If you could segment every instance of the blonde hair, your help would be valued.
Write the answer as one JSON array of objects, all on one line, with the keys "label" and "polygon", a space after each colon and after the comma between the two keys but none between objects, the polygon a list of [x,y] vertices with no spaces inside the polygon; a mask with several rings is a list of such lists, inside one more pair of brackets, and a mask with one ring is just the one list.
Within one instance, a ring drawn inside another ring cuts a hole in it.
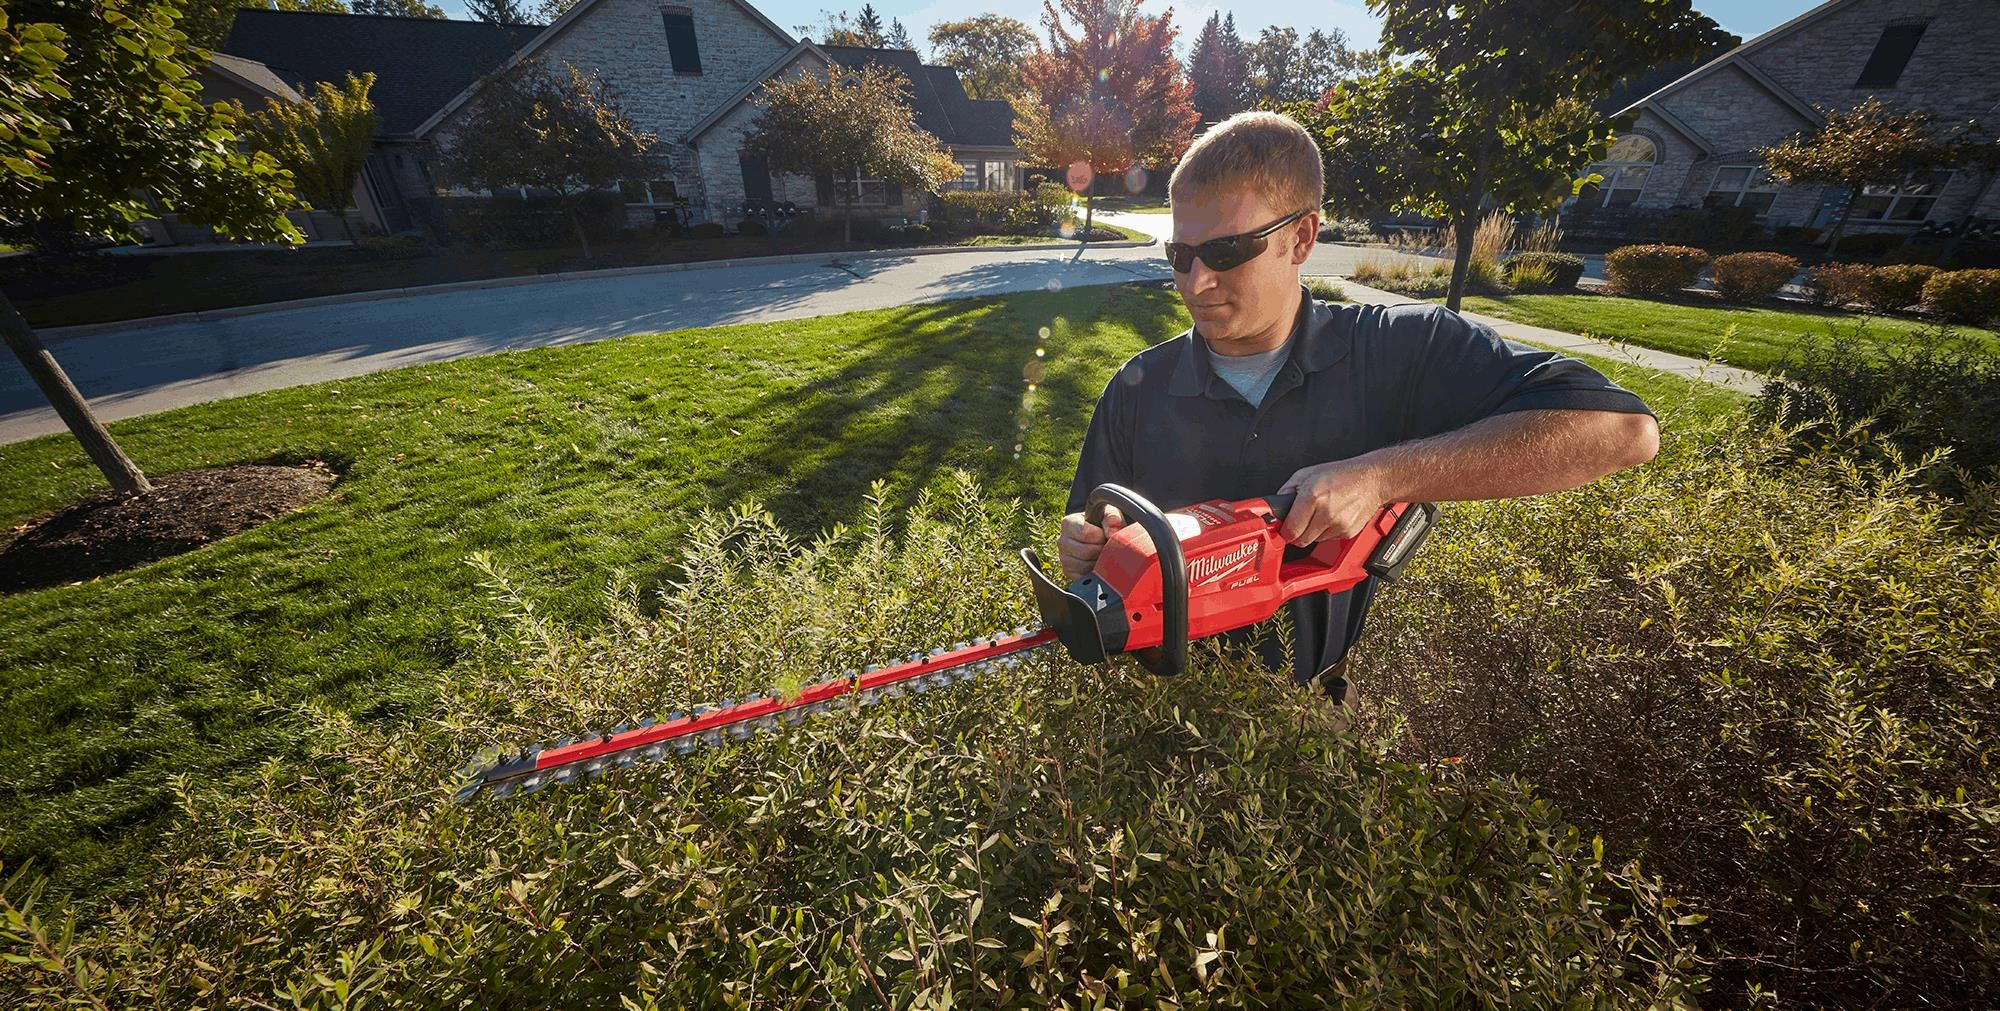
[{"label": "blonde hair", "polygon": [[1173,198],[1194,197],[1227,188],[1250,187],[1282,214],[1302,209],[1319,210],[1324,200],[1324,171],[1319,149],[1306,129],[1291,118],[1268,111],[1239,112],[1212,127],[1191,145],[1170,178],[1169,193]]}]

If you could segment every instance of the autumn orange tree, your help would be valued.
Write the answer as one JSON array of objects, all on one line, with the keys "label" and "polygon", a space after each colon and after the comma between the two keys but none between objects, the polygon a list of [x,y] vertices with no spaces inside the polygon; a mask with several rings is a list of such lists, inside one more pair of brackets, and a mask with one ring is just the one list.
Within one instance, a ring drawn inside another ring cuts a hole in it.
[{"label": "autumn orange tree", "polygon": [[[1045,0],[1042,22],[1050,37],[1045,49],[1029,55],[1023,67],[1024,94],[1014,101],[1016,144],[1031,162],[1053,166],[1089,167],[1089,175],[1124,172],[1136,165],[1160,165],[1176,161],[1189,145],[1199,115],[1191,102],[1191,88],[1172,49],[1176,35],[1170,11],[1153,18],[1139,13],[1137,2],[1099,0]],[[1093,211],[1090,185],[1073,169],[1070,184],[1085,195],[1087,238]]]}]

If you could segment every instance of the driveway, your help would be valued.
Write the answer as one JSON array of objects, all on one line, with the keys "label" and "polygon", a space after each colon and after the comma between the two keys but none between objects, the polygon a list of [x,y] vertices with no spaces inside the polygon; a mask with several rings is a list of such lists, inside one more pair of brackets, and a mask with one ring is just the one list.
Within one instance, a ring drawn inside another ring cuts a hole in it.
[{"label": "driveway", "polygon": [[[531,347],[569,344],[692,327],[783,320],[984,295],[1169,277],[1164,261],[1156,247],[1092,249],[1073,261],[1073,250],[1011,250],[1004,247],[922,255],[901,254],[602,276],[448,291],[261,312],[241,316],[101,330],[66,337],[58,330],[44,336],[49,348],[104,421],[119,420],[197,403],[413,365]],[[10,357],[0,369],[0,445],[65,430],[24,370]]]}]

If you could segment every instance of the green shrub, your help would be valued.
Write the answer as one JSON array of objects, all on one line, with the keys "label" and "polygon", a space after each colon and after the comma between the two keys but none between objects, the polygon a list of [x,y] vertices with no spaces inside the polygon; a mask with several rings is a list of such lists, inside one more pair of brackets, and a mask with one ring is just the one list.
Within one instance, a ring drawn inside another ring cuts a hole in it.
[{"label": "green shrub", "polygon": [[1922,290],[1924,308],[1952,322],[1982,324],[2000,317],[2000,269],[1973,269],[1939,273],[1929,278]]},{"label": "green shrub", "polygon": [[769,234],[769,229],[764,223],[754,218],[746,217],[739,221],[736,227],[737,234],[749,236],[764,236]]},{"label": "green shrub", "polygon": [[909,222],[903,224],[886,226],[885,231],[886,235],[894,241],[914,243],[928,240],[932,235],[932,229],[928,224],[919,222]]},{"label": "green shrub", "polygon": [[1822,306],[1842,307],[1864,301],[1875,268],[1871,265],[1854,263],[1824,263],[1809,270],[1807,288],[1813,301]]},{"label": "green shrub", "polygon": [[[602,727],[694,701],[799,685],[853,664],[1030,620],[1013,547],[1029,535],[1016,507],[988,508],[967,484],[954,497],[925,500],[906,524],[877,506],[854,528],[798,542],[757,511],[703,519],[677,554],[678,578],[644,606],[629,588],[611,593],[608,624],[573,628],[516,596],[486,563],[496,598],[472,654],[442,688],[438,711],[398,731],[374,732],[321,713],[325,754],[308,768],[267,768],[261,787],[235,794],[186,788],[177,864],[153,892],[72,935],[56,908],[0,922],[0,987],[43,1005],[518,1007],[1044,1007],[1494,1006],[1687,1007],[1700,980],[1674,921],[1684,913],[1642,878],[1603,863],[1589,841],[1515,784],[1469,780],[1451,766],[1389,762],[1378,736],[1347,731],[1334,707],[1269,674],[1201,653],[1186,676],[1161,681],[1128,662],[1088,669],[1055,659],[583,784],[495,803],[445,801],[448,773],[476,751]],[[17,908],[33,893],[17,878],[6,891]]]},{"label": "green shrub", "polygon": [[1368,243],[1376,241],[1378,237],[1372,225],[1364,220],[1340,219],[1330,219],[1322,221],[1318,236],[1319,242],[1343,242]]},{"label": "green shrub", "polygon": [[[575,226],[563,201],[548,197],[522,197],[511,193],[486,197],[443,198],[436,202],[435,221],[448,240],[484,247],[563,246],[576,244]],[[624,227],[625,211],[622,195],[615,192],[593,192],[574,198],[576,216],[591,241],[608,241]]]},{"label": "green shrub", "polygon": [[977,233],[1030,235],[1052,234],[1056,225],[1068,215],[1070,204],[1069,190],[1057,184],[1043,183],[1031,191],[949,191],[936,198],[932,219],[957,234]]},{"label": "green shrub", "polygon": [[1343,303],[1351,301],[1344,289],[1335,279],[1317,277],[1307,277],[1302,279],[1303,287],[1316,299],[1332,303]]},{"label": "green shrub", "polygon": [[1732,301],[1745,302],[1761,301],[1777,293],[1799,270],[1798,260],[1790,256],[1769,252],[1747,252],[1721,256],[1714,261],[1713,274],[1716,286]]},{"label": "green shrub", "polygon": [[1752,987],[1784,1007],[1981,1007],[2000,986],[2000,907],[1970,883],[2000,881],[2000,766],[1991,759],[2000,731],[1992,658],[2000,647],[2000,546],[1952,523],[1952,506],[1925,492],[1878,438],[1829,421],[1801,433],[1731,417],[1712,432],[1665,410],[1666,445],[1657,461],[1564,495],[1453,507],[1394,593],[1383,596],[1350,676],[1365,695],[1392,697],[1391,707],[1413,730],[1403,755],[1428,762],[1459,755],[1475,770],[1522,777],[1619,854],[1638,854],[1704,923],[1720,1007],[1750,1005]]},{"label": "green shrub", "polygon": [[1870,232],[1866,233],[1851,233],[1843,235],[1835,247],[1839,255],[1862,257],[1880,257],[1902,247],[1907,240],[1906,236],[1897,233]]},{"label": "green shrub", "polygon": [[1649,297],[1673,296],[1694,282],[1711,259],[1706,251],[1692,247],[1668,245],[1635,245],[1616,248],[1606,255],[1606,274],[1611,288],[1621,294]]},{"label": "green shrub", "polygon": [[1922,300],[1924,284],[1939,271],[1936,267],[1923,264],[1897,264],[1878,267],[1869,272],[1862,286],[1861,301],[1878,312],[1900,311],[1915,306]]},{"label": "green shrub", "polygon": [[1794,225],[1778,226],[1773,231],[1773,240],[1776,244],[1789,246],[1812,245],[1816,244],[1820,238],[1819,230],[1811,227]]},{"label": "green shrub", "polygon": [[687,229],[687,234],[691,239],[706,240],[721,238],[728,234],[728,229],[721,222],[703,222],[693,225]]},{"label": "green shrub", "polygon": [[1910,340],[1881,347],[1868,340],[1865,321],[1801,343],[1777,371],[1781,378],[1766,386],[1760,401],[1763,417],[1820,422],[1840,418],[1865,419],[1864,427],[1880,436],[1882,445],[1893,445],[1904,460],[1921,460],[1940,450],[1950,452],[1945,465],[1931,468],[1924,473],[1929,485],[1947,495],[1962,496],[1983,481],[2000,480],[2000,443],[1992,435],[2000,430],[2000,360],[1981,344],[1940,325]]},{"label": "green shrub", "polygon": [[354,240],[356,247],[376,258],[388,260],[410,259],[431,255],[434,251],[430,245],[421,235],[407,235],[361,234]]},{"label": "green shrub", "polygon": [[1522,252],[1510,258],[1505,265],[1505,279],[1510,286],[1521,291],[1542,290],[1573,291],[1585,268],[1584,259],[1573,254],[1554,252]]}]

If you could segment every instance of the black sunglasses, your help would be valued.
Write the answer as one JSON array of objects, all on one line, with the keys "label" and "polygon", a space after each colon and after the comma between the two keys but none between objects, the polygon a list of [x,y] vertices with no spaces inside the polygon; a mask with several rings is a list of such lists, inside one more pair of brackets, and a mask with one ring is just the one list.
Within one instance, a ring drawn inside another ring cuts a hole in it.
[{"label": "black sunglasses", "polygon": [[1250,232],[1208,240],[1197,245],[1169,242],[1165,244],[1165,252],[1175,273],[1185,273],[1191,270],[1197,256],[1214,271],[1228,271],[1263,253],[1268,244],[1267,236],[1309,213],[1311,209],[1302,209],[1264,228]]}]

